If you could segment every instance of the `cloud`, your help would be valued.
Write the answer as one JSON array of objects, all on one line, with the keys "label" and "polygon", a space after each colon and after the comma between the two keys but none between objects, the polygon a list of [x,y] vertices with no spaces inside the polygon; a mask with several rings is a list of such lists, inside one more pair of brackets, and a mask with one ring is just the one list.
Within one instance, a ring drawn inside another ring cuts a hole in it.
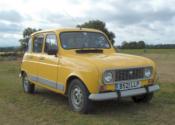
[{"label": "cloud", "polygon": [[174,31],[175,33],[175,8],[174,10],[172,6],[166,6],[166,3],[160,5],[165,5],[163,6],[155,7],[152,3],[146,2],[146,3],[141,0],[140,2],[138,1],[134,2],[134,1],[131,2],[127,1],[119,2],[114,2],[110,3],[112,8],[111,10],[107,10],[103,9],[104,10],[94,11],[90,10],[91,16],[95,17],[95,15],[98,15],[99,19],[101,19],[107,22],[107,26],[116,33],[117,39],[116,37],[117,44],[121,44],[122,41],[126,40],[130,41],[134,40],[138,41],[139,40],[143,40],[147,42],[152,44],[157,43],[175,43],[175,38],[173,34]]},{"label": "cloud", "polygon": [[83,23],[88,20],[86,19],[88,18],[82,17],[75,17],[71,15],[67,12],[62,13],[58,13],[52,12],[53,13],[47,12],[42,16],[42,21],[41,21],[43,25],[44,27],[47,27],[45,26],[44,26],[45,24],[49,24],[47,26],[50,27],[55,27],[53,26],[62,27],[75,27],[79,24]]},{"label": "cloud", "polygon": [[[106,10],[105,7],[102,9],[96,8],[96,10],[92,9],[89,9],[86,14],[92,17],[96,17],[106,21],[109,22],[115,23],[116,22],[121,25],[129,25],[138,24],[142,22],[144,22],[151,23],[156,21],[163,22],[171,21],[175,16],[175,10],[172,9],[168,7],[164,8],[161,8],[156,10],[152,7],[150,5],[148,6],[143,7],[142,9],[137,7],[138,5],[143,6],[141,3],[143,2],[138,2],[137,5],[134,6],[133,4],[127,4],[123,2],[118,5],[117,1],[116,3],[113,3],[110,5],[112,9],[110,10]],[[144,9],[145,8],[147,9]]]},{"label": "cloud", "polygon": [[13,46],[19,46],[20,44],[18,40],[20,39],[21,35],[19,34],[4,34],[0,33],[0,47]]},{"label": "cloud", "polygon": [[3,21],[14,22],[18,22],[18,23],[22,21],[23,19],[24,18],[20,15],[21,14],[13,10],[4,11],[6,10],[1,10],[0,13],[0,20]]},{"label": "cloud", "polygon": [[0,32],[3,33],[15,33],[19,32],[24,28],[20,25],[22,24],[13,23],[10,23],[0,22]]},{"label": "cloud", "polygon": [[[116,34],[116,44],[121,44],[121,42],[125,40],[130,41],[139,40],[143,40],[148,43],[175,43],[175,38],[174,34],[175,30],[175,11],[174,4],[175,6],[175,1],[169,0],[133,0],[135,1],[127,0],[95,0],[72,0],[56,1],[44,0],[46,1],[38,0],[17,0],[13,1],[7,0],[0,3],[0,33],[7,37],[1,37],[1,41],[5,41],[3,39],[9,40],[9,45],[17,45],[17,37],[13,38],[14,42],[10,38],[15,34],[22,34],[22,30],[26,27],[40,28],[43,29],[61,27],[74,27],[78,24],[80,24],[93,19],[99,19],[105,22],[108,28]],[[2,46],[2,42],[0,42],[0,46]],[[5,35],[9,33],[11,35]]]},{"label": "cloud", "polygon": [[21,33],[24,27],[23,26],[24,17],[18,12],[14,10],[0,10],[0,46],[18,46],[19,44],[19,42],[18,41],[21,36],[20,33],[23,34]]}]

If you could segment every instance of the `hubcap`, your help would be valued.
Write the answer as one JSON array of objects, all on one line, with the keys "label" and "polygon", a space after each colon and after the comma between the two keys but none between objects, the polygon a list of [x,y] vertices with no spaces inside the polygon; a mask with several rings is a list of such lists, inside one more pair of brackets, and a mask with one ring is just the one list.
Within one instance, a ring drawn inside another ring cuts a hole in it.
[{"label": "hubcap", "polygon": [[81,89],[79,88],[81,87],[76,86],[76,88],[75,86],[71,92],[71,100],[73,105],[76,110],[80,110],[82,106],[83,102],[83,94]]}]

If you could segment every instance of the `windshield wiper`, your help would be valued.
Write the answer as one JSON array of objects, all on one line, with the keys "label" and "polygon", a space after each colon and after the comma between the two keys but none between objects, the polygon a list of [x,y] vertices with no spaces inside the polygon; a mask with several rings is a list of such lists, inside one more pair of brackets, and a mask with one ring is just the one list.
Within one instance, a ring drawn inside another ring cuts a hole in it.
[{"label": "windshield wiper", "polygon": [[103,49],[91,48],[93,49],[82,49],[84,48],[76,50],[76,53],[82,54],[91,53],[103,53]]}]

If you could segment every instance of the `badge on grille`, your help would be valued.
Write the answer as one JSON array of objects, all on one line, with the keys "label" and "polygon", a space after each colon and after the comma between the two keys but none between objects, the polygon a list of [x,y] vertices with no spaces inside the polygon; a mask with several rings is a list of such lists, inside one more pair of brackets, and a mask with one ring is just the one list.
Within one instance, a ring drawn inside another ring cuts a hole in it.
[{"label": "badge on grille", "polygon": [[133,73],[133,71],[129,71],[129,74],[132,75]]}]

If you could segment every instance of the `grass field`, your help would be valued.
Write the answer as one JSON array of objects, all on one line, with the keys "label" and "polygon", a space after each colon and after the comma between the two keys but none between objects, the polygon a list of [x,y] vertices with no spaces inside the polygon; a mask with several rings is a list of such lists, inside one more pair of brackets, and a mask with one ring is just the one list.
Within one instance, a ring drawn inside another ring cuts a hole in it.
[{"label": "grass field", "polygon": [[36,93],[32,95],[26,94],[23,92],[20,80],[18,77],[20,61],[1,61],[0,64],[0,125],[36,125],[40,124],[45,125],[174,125],[175,121],[174,116],[175,118],[175,50],[148,50],[145,54],[143,50],[121,50],[121,52],[135,54],[140,55],[151,58],[157,63],[158,67],[159,80],[158,81],[161,87],[161,90],[155,94],[155,97],[150,104],[137,104],[133,103],[131,99],[124,99],[119,102],[114,101],[110,101],[98,103],[95,103],[95,110],[92,114],[84,115],[73,112],[69,109],[68,102],[66,98],[58,94],[54,93],[42,88],[37,88]]}]

